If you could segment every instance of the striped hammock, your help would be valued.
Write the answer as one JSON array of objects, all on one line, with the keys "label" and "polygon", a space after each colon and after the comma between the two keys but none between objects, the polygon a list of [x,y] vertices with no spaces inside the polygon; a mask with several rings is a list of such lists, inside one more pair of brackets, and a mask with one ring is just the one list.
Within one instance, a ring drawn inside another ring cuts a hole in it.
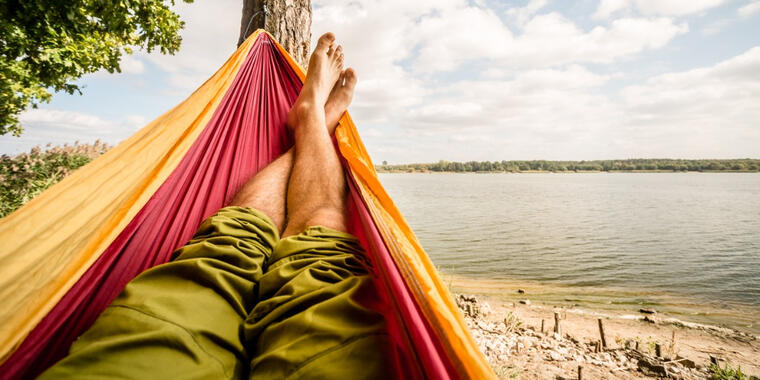
[{"label": "striped hammock", "polygon": [[[73,173],[0,222],[0,379],[33,378],[65,355],[72,342],[87,329],[132,278],[143,271],[172,259],[172,251],[189,241],[200,222],[227,204],[246,180],[294,144],[285,127],[285,117],[303,85],[304,71],[268,33],[260,30],[251,35],[212,77],[187,99],[111,150]],[[379,182],[374,167],[350,116],[345,112],[335,135],[350,189],[350,231],[360,239],[373,265],[375,284],[386,306],[383,310],[395,350],[393,354],[399,378],[494,378],[492,371],[477,348],[451,296],[409,226]]]}]

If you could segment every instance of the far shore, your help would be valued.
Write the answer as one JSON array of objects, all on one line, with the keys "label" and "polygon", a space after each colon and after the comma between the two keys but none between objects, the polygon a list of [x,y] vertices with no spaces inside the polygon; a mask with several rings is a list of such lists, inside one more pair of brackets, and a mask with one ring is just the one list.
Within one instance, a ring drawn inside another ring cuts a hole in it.
[{"label": "far shore", "polygon": [[402,173],[417,172],[488,173],[585,173],[608,172],[641,173],[688,172],[760,172],[760,159],[743,158],[729,159],[684,159],[662,158],[635,158],[631,159],[586,160],[573,161],[561,160],[554,161],[546,160],[525,160],[477,161],[455,162],[443,160],[433,163],[389,164],[385,161],[375,167],[378,172],[398,172]]}]

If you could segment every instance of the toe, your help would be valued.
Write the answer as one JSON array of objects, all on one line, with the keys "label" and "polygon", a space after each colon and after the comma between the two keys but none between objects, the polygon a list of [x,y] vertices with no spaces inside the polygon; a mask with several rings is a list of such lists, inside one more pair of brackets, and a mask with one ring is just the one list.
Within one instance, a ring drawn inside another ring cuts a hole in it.
[{"label": "toe", "polygon": [[317,51],[323,53],[327,52],[330,47],[333,43],[335,39],[335,37],[333,33],[329,32],[324,34],[318,39],[317,45],[315,49],[315,53]]},{"label": "toe", "polygon": [[353,89],[358,81],[358,77],[357,77],[355,72],[353,68],[349,68],[345,70],[344,79],[345,77],[345,82],[344,86],[348,88],[349,89]]},{"label": "toe", "polygon": [[343,53],[342,54],[343,50],[342,45],[337,45],[337,46],[333,51],[333,56],[339,58]]}]

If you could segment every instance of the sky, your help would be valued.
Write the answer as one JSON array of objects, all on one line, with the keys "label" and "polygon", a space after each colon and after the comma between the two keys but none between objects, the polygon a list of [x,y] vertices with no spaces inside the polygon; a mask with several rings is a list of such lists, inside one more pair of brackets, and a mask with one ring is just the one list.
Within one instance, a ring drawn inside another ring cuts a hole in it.
[{"label": "sky", "polygon": [[[374,161],[394,163],[483,160],[577,160],[643,158],[760,158],[760,0],[534,0],[506,1],[484,0],[313,0],[312,45],[323,32],[334,31],[346,55],[346,65],[355,68],[359,82],[350,112]],[[242,4],[240,0],[197,0],[192,4],[178,4],[174,7],[186,23],[181,50],[174,56],[137,52],[122,61],[122,74],[94,73],[79,79],[84,95],[55,94],[52,102],[20,115],[25,131],[22,137],[0,136],[0,154],[18,154],[36,145],[90,142],[99,139],[115,145],[184,99],[219,68],[236,47]]]}]

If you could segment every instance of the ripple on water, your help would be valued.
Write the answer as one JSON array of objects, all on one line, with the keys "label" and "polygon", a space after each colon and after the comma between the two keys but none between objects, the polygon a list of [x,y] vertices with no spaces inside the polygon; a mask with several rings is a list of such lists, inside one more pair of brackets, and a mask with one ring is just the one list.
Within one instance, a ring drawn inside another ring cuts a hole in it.
[{"label": "ripple on water", "polygon": [[651,174],[616,173],[555,175],[533,174],[381,174],[381,180],[414,230],[431,258],[444,272],[507,280],[523,279],[578,286],[582,289],[603,286],[671,294],[693,300],[677,307],[684,313],[689,313],[689,306],[706,302],[731,303],[760,307],[760,184],[760,175],[719,173]]}]

